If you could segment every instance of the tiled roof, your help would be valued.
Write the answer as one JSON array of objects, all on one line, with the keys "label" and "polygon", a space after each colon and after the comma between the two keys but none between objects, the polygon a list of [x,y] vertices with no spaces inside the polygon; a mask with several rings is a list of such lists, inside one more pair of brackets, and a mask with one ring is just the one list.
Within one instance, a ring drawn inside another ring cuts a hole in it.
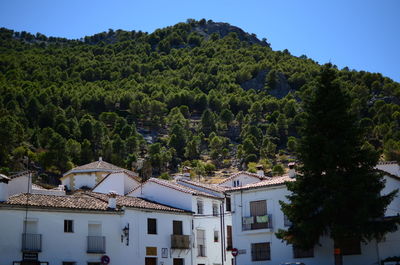
[{"label": "tiled roof", "polygon": [[110,210],[108,207],[108,195],[106,194],[90,192],[80,192],[72,195],[59,196],[55,195],[31,194],[30,193],[27,199],[27,194],[20,194],[12,196],[5,202],[0,203],[0,205],[26,206],[42,208],[55,208],[60,209],[83,210],[110,211],[120,211],[122,206],[143,209],[166,211],[171,212],[190,213],[184,210],[153,202],[140,198],[124,196],[117,196],[117,210]]},{"label": "tiled roof", "polygon": [[239,172],[238,172],[225,179],[221,182],[220,181],[219,185],[231,180],[238,176],[243,174],[244,175],[245,175],[257,178],[261,180],[265,179],[266,178],[257,174],[245,171],[241,171]]},{"label": "tiled roof", "polygon": [[219,186],[215,184],[211,184],[203,183],[195,181],[193,181],[181,178],[181,179],[176,180],[179,182],[183,182],[188,184],[191,185],[206,189],[216,192],[223,193],[227,188],[228,187]]},{"label": "tiled roof", "polygon": [[[154,183],[182,192],[190,194],[197,196],[210,197],[210,198],[221,199],[221,198],[210,194],[205,192],[199,191],[189,187],[173,182],[161,179],[153,178],[151,178],[144,183],[141,185],[146,185],[146,183]],[[138,186],[128,193],[128,194],[132,192],[141,187],[142,186]]]},{"label": "tiled roof", "polygon": [[384,175],[389,176],[395,179],[400,180],[400,176],[395,175],[388,172],[384,170],[380,169],[375,169],[376,171],[382,173]]},{"label": "tiled roof", "polygon": [[64,196],[51,195],[37,194],[29,194],[27,199],[27,193],[11,196],[8,201],[0,204],[20,206],[26,206],[27,204],[32,207],[49,208],[75,209],[86,210],[102,210],[104,211],[108,209],[108,203],[103,201],[84,194],[83,193],[74,195]]},{"label": "tiled roof", "polygon": [[394,164],[398,164],[397,163],[396,161],[380,161],[379,160],[378,165],[381,165]]},{"label": "tiled roof", "polygon": [[64,176],[69,174],[71,173],[83,171],[92,171],[90,170],[97,171],[103,171],[101,170],[113,172],[114,171],[123,171],[130,172],[130,174],[136,175],[134,172],[124,169],[110,163],[106,162],[102,160],[98,160],[98,161],[91,162],[91,163],[79,166],[72,169],[65,173]]},{"label": "tiled roof", "polygon": [[256,183],[249,184],[239,187],[234,187],[227,190],[227,192],[228,192],[253,189],[267,187],[272,186],[276,186],[285,184],[286,182],[290,182],[295,181],[295,178],[291,178],[287,175],[284,175],[282,176],[267,178],[266,179]]},{"label": "tiled roof", "polygon": [[[122,206],[129,207],[154,210],[166,211],[177,212],[181,212],[192,213],[178,208],[170,207],[170,206],[154,202],[141,198],[127,196],[123,196],[117,195],[116,198],[118,207],[124,207]],[[91,192],[84,193],[95,198],[108,202],[108,196],[107,194]]]},{"label": "tiled roof", "polygon": [[13,179],[19,177],[24,176],[35,173],[34,171],[24,171],[20,172],[16,174],[9,176],[10,179]]},{"label": "tiled roof", "polygon": [[7,175],[0,174],[0,179],[3,179],[10,180],[10,177],[5,176]]}]

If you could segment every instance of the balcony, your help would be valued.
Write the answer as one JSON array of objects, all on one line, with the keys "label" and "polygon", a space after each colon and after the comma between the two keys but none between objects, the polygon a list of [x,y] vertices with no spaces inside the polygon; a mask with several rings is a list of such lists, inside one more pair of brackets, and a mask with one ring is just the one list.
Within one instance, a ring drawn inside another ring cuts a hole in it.
[{"label": "balcony", "polygon": [[188,235],[171,235],[171,248],[174,249],[190,249],[190,236]]},{"label": "balcony", "polygon": [[271,229],[272,227],[272,215],[268,214],[270,215],[258,216],[254,216],[242,217],[242,231],[254,230],[261,229]]},{"label": "balcony", "polygon": [[106,252],[105,249],[106,240],[104,236],[88,236],[87,239],[87,253],[104,253]]},{"label": "balcony", "polygon": [[31,234],[26,233],[22,234],[22,252],[41,252],[42,250],[42,235],[40,234]]}]

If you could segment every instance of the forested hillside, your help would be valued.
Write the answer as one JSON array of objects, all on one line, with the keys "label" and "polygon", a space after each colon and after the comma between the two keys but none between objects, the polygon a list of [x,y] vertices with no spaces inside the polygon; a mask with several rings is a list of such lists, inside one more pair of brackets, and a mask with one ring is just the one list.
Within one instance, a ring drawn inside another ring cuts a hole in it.
[{"label": "forested hillside", "polygon": [[[302,119],[302,101],[313,87],[321,66],[305,56],[295,57],[287,51],[273,51],[267,42],[228,24],[202,20],[190,20],[157,31],[150,34],[138,31],[111,30],[78,40],[70,40],[14,31],[4,28],[0,29],[0,166],[3,173],[24,169],[23,157],[28,155],[32,162],[30,166],[44,173],[59,174],[77,165],[89,162],[102,156],[104,160],[126,168],[138,167],[144,177],[176,171],[182,165],[191,165],[197,174],[206,175],[219,168],[236,167],[241,169],[261,163],[277,172],[281,171],[279,163],[295,158],[296,140]],[[400,160],[400,84],[380,74],[344,69],[338,70],[338,82],[353,98],[352,110],[359,115],[359,119],[367,133],[365,147],[378,149],[385,160]]]}]

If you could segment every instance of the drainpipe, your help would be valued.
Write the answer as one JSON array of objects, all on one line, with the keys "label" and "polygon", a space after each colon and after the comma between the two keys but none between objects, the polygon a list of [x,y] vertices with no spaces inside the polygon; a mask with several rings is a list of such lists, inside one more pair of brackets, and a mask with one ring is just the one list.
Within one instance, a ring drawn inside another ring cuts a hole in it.
[{"label": "drainpipe", "polygon": [[221,264],[224,265],[224,252],[225,254],[224,245],[224,239],[225,241],[224,234],[224,227],[223,216],[224,214],[223,203],[221,203],[220,208],[220,225],[221,237],[220,241],[221,245]]}]

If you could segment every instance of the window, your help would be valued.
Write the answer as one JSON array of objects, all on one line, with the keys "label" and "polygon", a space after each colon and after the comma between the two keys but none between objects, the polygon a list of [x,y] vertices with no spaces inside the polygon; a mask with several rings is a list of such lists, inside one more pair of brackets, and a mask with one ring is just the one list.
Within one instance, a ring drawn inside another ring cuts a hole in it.
[{"label": "window", "polygon": [[267,216],[267,205],[266,200],[261,200],[259,201],[254,201],[250,202],[250,215],[255,218],[253,218],[254,222],[251,225],[251,229],[260,229],[267,228],[268,226],[268,222],[262,222],[257,219],[263,220],[262,219],[261,217],[263,217]]},{"label": "window", "polygon": [[67,233],[73,233],[73,220],[64,220],[64,232]]},{"label": "window", "polygon": [[240,185],[240,181],[238,180],[234,180],[233,183],[234,188],[235,187],[239,187]]},{"label": "window", "polygon": [[176,235],[183,235],[183,232],[182,221],[175,221],[174,219],[173,224],[173,234]]},{"label": "window", "polygon": [[284,225],[285,227],[289,227],[292,226],[292,223],[286,215],[284,213]]},{"label": "window", "polygon": [[197,232],[197,236],[196,234],[197,240],[197,256],[201,257],[205,257],[206,256],[205,249],[205,230],[202,230],[198,229]]},{"label": "window", "polygon": [[173,265],[184,265],[184,259],[180,258],[174,258],[173,261]]},{"label": "window", "polygon": [[341,241],[339,245],[341,246],[342,254],[345,255],[360,255],[361,253],[361,247],[360,240],[356,238],[348,238],[342,241]]},{"label": "window", "polygon": [[260,261],[269,260],[271,259],[270,252],[270,244],[269,242],[265,242],[263,243],[257,243],[251,244],[252,257],[252,261]]},{"label": "window", "polygon": [[157,234],[157,219],[150,218],[146,219],[148,220],[148,234]]},{"label": "window", "polygon": [[219,242],[219,231],[215,230],[214,231],[214,242]]},{"label": "window", "polygon": [[296,258],[309,258],[314,257],[314,248],[307,249],[305,250],[295,246],[293,246],[293,257]]},{"label": "window", "polygon": [[231,250],[233,248],[232,235],[232,226],[227,226],[227,250]]},{"label": "window", "polygon": [[213,216],[218,216],[219,215],[218,210],[218,204],[214,203],[213,202],[212,208],[213,212]]},{"label": "window", "polygon": [[203,214],[204,212],[204,210],[203,201],[199,200],[197,202],[197,214]]},{"label": "window", "polygon": [[230,212],[231,210],[231,198],[230,197],[226,197],[226,211]]}]

